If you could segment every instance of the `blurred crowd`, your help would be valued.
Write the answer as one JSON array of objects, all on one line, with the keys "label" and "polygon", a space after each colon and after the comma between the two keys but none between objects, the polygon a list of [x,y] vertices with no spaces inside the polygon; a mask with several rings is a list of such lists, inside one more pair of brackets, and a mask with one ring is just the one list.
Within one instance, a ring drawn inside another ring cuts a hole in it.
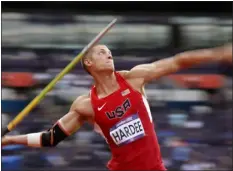
[{"label": "blurred crowd", "polygon": [[[118,17],[118,23],[101,42],[108,45],[112,52],[114,57],[116,69],[128,69],[137,64],[150,62],[170,56],[181,51],[198,48],[212,47],[232,41],[232,19],[227,16],[221,17],[191,16],[156,16],[140,17],[132,15],[123,15],[115,16],[107,15],[101,16],[83,15],[59,16],[38,14],[14,13],[2,13],[2,126],[6,125],[11,120],[49,83],[96,34],[114,17]],[[161,147],[164,163],[168,169],[193,170],[216,170],[221,169],[225,170],[232,169],[232,82],[231,73],[232,65],[214,63],[210,63],[173,74],[151,83],[146,86],[146,92],[151,108],[156,130]],[[33,149],[18,145],[7,146],[2,149],[2,167],[4,171],[18,169],[25,171],[29,169],[46,170],[73,169],[77,170],[90,169],[106,169],[105,165],[111,156],[109,149],[103,138],[93,131],[92,127],[87,124],[75,134],[59,144],[56,148]],[[72,71],[64,77],[46,97],[17,127],[11,134],[25,134],[48,129],[61,117],[66,114],[73,100],[82,93],[87,93],[93,82],[90,76],[84,72],[79,64]]]}]

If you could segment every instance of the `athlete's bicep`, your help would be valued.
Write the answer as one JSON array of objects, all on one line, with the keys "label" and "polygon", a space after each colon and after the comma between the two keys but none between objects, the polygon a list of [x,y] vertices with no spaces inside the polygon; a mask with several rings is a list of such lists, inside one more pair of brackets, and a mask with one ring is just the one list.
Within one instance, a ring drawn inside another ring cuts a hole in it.
[{"label": "athlete's bicep", "polygon": [[130,78],[138,78],[143,80],[143,83],[146,83],[152,81],[153,79],[157,79],[167,74],[169,74],[173,72],[175,72],[180,68],[174,60],[174,58],[167,58],[151,63],[138,65],[133,68],[127,73],[127,77]]},{"label": "athlete's bicep", "polygon": [[87,115],[85,113],[85,108],[88,108],[88,106],[85,106],[85,102],[86,98],[85,96],[80,96],[75,100],[71,106],[71,107],[68,113],[59,120],[59,123],[62,128],[63,128],[66,133],[66,134],[70,135],[72,134],[78,129],[82,126],[87,117],[86,117]]},{"label": "athlete's bicep", "polygon": [[68,136],[72,134],[78,129],[81,127],[84,121],[84,119],[81,114],[80,114],[75,111],[71,111],[68,113],[60,119],[59,119],[58,123],[60,127]]}]

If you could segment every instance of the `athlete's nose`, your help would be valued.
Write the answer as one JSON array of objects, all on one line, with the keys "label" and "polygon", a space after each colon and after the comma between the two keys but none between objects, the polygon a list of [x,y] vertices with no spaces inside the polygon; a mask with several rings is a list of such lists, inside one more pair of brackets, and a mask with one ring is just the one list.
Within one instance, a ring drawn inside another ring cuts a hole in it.
[{"label": "athlete's nose", "polygon": [[112,59],[113,58],[110,54],[110,56],[108,56],[108,59]]}]

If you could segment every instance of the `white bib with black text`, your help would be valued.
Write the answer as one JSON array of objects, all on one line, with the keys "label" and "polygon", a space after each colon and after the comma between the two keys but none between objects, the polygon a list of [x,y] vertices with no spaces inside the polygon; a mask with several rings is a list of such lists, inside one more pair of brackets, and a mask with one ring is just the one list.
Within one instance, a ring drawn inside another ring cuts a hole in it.
[{"label": "white bib with black text", "polygon": [[118,146],[130,143],[139,139],[145,136],[145,132],[141,121],[137,114],[134,114],[117,123],[117,124],[110,129],[110,135],[115,143]]}]

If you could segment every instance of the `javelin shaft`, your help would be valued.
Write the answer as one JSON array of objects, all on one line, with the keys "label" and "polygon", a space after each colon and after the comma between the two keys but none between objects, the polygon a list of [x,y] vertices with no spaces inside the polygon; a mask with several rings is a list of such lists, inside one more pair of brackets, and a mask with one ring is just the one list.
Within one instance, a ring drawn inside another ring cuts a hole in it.
[{"label": "javelin shaft", "polygon": [[80,61],[84,54],[98,42],[114,25],[116,23],[117,19],[115,19],[105,27],[86,47],[84,47],[83,49],[65,68],[43,89],[40,93],[40,94],[35,97],[17,116],[6,126],[8,127],[4,129],[2,133],[2,137],[3,136],[14,129],[17,125],[18,124],[22,121],[24,117],[28,115],[31,110],[42,100],[45,96],[54,86],[59,80],[63,78],[65,74],[66,74]]}]

